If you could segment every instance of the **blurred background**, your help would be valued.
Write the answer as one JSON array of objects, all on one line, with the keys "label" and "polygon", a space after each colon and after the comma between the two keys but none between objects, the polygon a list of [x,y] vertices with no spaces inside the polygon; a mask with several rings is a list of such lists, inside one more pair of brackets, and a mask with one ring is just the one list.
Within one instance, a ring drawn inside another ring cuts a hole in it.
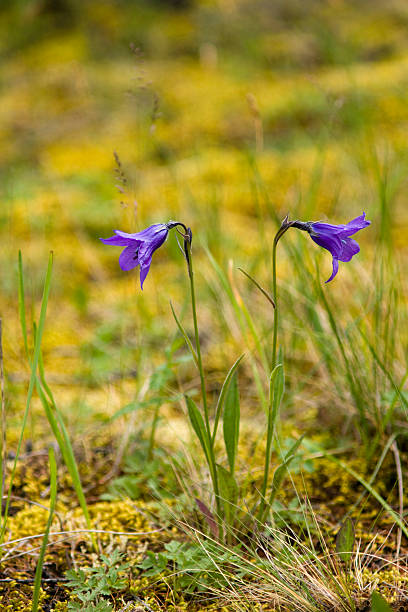
[{"label": "blurred background", "polygon": [[[245,302],[257,324],[268,363],[273,317],[267,302],[236,269],[240,265],[271,290],[271,244],[280,219],[285,216],[344,223],[365,211],[373,224],[358,237],[362,252],[350,263],[341,265],[337,279],[323,289],[331,295],[340,327],[370,309],[376,258],[382,248],[394,262],[407,263],[408,4],[403,0],[274,0],[115,0],[15,0],[0,7],[0,242],[1,276],[0,308],[10,411],[19,421],[29,373],[18,322],[17,256],[20,248],[23,255],[28,313],[37,318],[48,254],[53,249],[56,262],[43,346],[47,376],[76,433],[92,432],[139,393],[150,376],[167,363],[169,373],[178,359],[184,388],[197,386],[194,372],[178,340],[168,301],[172,301],[190,330],[186,268],[173,235],[156,254],[142,294],[137,272],[123,273],[118,266],[119,249],[102,245],[97,238],[111,236],[114,230],[137,231],[149,224],[178,218],[193,229],[201,327],[206,363],[215,390],[232,361],[245,349],[263,362],[235,314],[209,253],[229,280],[234,295]],[[288,233],[279,255],[279,281],[282,303],[290,314],[281,321],[289,368],[288,384],[295,398],[302,394],[301,419],[316,419],[320,403],[336,406],[334,386],[328,384],[318,349],[307,336],[318,306],[310,288],[318,265],[322,283],[331,273],[331,257],[298,232]],[[247,370],[245,403],[255,411],[252,370]],[[32,436],[42,436],[40,410],[30,424]],[[160,380],[166,393],[178,386],[166,373]],[[406,281],[399,277],[398,287],[406,306]]]}]

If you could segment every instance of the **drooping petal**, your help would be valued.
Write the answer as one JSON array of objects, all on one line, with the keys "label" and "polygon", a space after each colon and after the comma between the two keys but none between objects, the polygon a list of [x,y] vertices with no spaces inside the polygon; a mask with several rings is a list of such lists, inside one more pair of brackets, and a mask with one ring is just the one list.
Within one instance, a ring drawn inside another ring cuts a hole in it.
[{"label": "drooping petal", "polygon": [[143,284],[145,280],[150,269],[152,258],[150,257],[150,258],[145,260],[143,264],[140,265],[140,280],[141,288],[143,291]]},{"label": "drooping petal", "polygon": [[333,268],[332,273],[329,279],[324,282],[327,283],[333,280],[336,275],[337,275],[339,267],[338,259],[334,257],[333,256],[332,262]]},{"label": "drooping petal", "polygon": [[133,243],[133,239],[120,235],[116,229],[115,231],[115,235],[111,237],[106,239],[100,238],[101,241],[105,244],[117,246],[127,246]]},{"label": "drooping petal", "polygon": [[351,260],[354,255],[360,251],[360,247],[357,242],[353,239],[349,238],[341,238],[342,247],[341,251],[337,258],[343,262],[347,262]]},{"label": "drooping petal", "polygon": [[349,222],[345,227],[344,234],[346,236],[350,236],[371,224],[371,222],[365,219],[365,211],[363,214]]},{"label": "drooping petal", "polygon": [[165,231],[161,230],[156,232],[154,236],[148,241],[143,241],[140,246],[138,253],[138,261],[140,265],[140,279],[141,287],[143,290],[143,284],[150,269],[152,258],[154,251],[158,249],[165,241],[167,237],[168,233],[167,227]]},{"label": "drooping petal", "polygon": [[138,253],[138,244],[133,244],[126,247],[122,252],[119,258],[119,265],[123,271],[128,271],[134,268],[139,264]]}]

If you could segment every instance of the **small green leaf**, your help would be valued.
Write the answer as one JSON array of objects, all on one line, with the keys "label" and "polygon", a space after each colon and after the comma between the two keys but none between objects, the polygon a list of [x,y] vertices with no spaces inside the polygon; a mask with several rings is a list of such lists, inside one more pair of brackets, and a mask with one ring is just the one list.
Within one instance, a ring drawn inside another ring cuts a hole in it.
[{"label": "small green leaf", "polygon": [[227,453],[230,470],[232,475],[234,473],[235,461],[238,445],[240,414],[240,408],[238,384],[237,374],[235,372],[232,377],[226,394],[223,421],[223,428],[224,440]]},{"label": "small green leaf", "polygon": [[217,403],[215,414],[214,427],[212,435],[212,446],[214,443],[217,431],[219,419],[222,412],[223,407],[226,394],[230,384],[232,378],[236,370],[244,356],[243,353],[235,362],[229,371],[225,379],[220,392]]},{"label": "small green leaf", "polygon": [[221,465],[217,464],[217,472],[221,499],[224,506],[225,518],[227,523],[231,525],[236,510],[239,488],[233,475]]},{"label": "small green leaf", "polygon": [[344,521],[337,535],[336,540],[336,550],[340,557],[344,562],[348,562],[350,560],[355,540],[355,531],[353,523],[351,519],[348,516]]},{"label": "small green leaf", "polygon": [[200,412],[195,403],[189,396],[185,396],[186,400],[189,418],[193,428],[199,440],[207,460],[208,465],[211,466],[210,442],[205,426],[203,418]]},{"label": "small green leaf", "polygon": [[270,417],[268,419],[268,427],[275,427],[278,418],[280,406],[284,391],[284,369],[282,364],[278,364],[272,372],[270,379],[270,398],[269,398],[271,413]]},{"label": "small green leaf", "polygon": [[374,591],[373,591],[371,595],[371,612],[392,612],[391,608],[386,601],[378,592]]}]

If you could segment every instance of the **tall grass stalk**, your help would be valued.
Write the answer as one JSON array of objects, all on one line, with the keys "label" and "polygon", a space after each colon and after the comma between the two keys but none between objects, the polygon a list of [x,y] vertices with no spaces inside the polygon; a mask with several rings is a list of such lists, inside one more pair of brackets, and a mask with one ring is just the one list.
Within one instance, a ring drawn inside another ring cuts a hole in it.
[{"label": "tall grass stalk", "polygon": [[374,488],[374,487],[361,476],[352,468],[342,461],[330,454],[324,452],[324,455],[339,467],[340,467],[362,484],[369,494],[373,496],[395,522],[408,539],[408,527],[406,521],[393,510],[393,509],[386,501]]},{"label": "tall grass stalk", "polygon": [[[0,534],[0,543],[4,542],[4,537],[7,526],[8,516],[11,497],[17,466],[20,454],[31,401],[34,389],[36,383],[38,363],[40,358],[41,344],[44,330],[47,306],[50,292],[53,261],[53,253],[51,252],[49,258],[47,270],[45,278],[43,294],[40,313],[38,328],[34,344],[34,352],[31,367],[31,372],[27,394],[26,405],[24,413],[15,457],[10,477],[3,519]],[[21,261],[21,252],[19,255],[19,265]]]},{"label": "tall grass stalk", "polygon": [[0,463],[1,467],[0,472],[0,522],[2,521],[2,503],[4,492],[6,472],[6,462],[7,458],[6,441],[6,412],[5,399],[4,376],[3,354],[2,333],[2,320],[0,317],[0,407],[1,413],[0,417],[1,421],[0,430]]},{"label": "tall grass stalk", "polygon": [[34,583],[32,609],[31,607],[32,612],[37,612],[39,602],[41,586],[42,573],[45,554],[48,543],[49,535],[53,519],[55,509],[57,494],[57,469],[53,447],[49,447],[50,487],[50,506],[48,518],[40,552],[36,568]]},{"label": "tall grass stalk", "polygon": [[206,457],[211,477],[217,510],[219,538],[223,540],[223,529],[221,521],[222,513],[222,505],[220,495],[216,461],[215,456],[210,423],[206,388],[205,375],[202,358],[197,315],[197,311],[191,243],[191,235],[185,227],[184,242],[184,252],[187,264],[190,288],[190,293],[195,341],[195,350],[187,334],[178,319],[172,306],[173,314],[177,324],[191,352],[199,372],[204,419],[204,428],[202,424],[202,419],[200,414],[192,399],[187,397],[187,405],[190,419],[195,432],[199,439]]},{"label": "tall grass stalk", "polygon": [[[50,388],[46,381],[41,349],[40,348],[38,359],[38,374],[35,378],[35,383],[36,389],[52,431],[60,449],[62,456],[70,474],[88,529],[91,531],[92,527],[88,509],[80,478],[78,467],[75,458],[71,442],[61,414],[57,407],[54,397]],[[24,344],[28,361],[31,363],[28,345],[28,339],[27,332],[23,269],[21,251],[19,257],[19,312]],[[33,324],[34,333],[34,343],[36,343],[39,331],[35,323]],[[95,550],[97,549],[95,535],[91,533],[92,542]]]}]

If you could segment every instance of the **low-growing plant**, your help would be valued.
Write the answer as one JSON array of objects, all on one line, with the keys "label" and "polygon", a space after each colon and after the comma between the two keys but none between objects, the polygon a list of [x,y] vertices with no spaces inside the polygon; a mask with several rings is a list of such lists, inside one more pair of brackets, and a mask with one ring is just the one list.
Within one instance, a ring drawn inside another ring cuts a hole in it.
[{"label": "low-growing plant", "polygon": [[124,561],[124,553],[115,548],[110,554],[101,554],[98,560],[99,564],[91,567],[86,567],[70,570],[66,572],[66,576],[67,580],[66,585],[72,589],[71,598],[68,604],[68,610],[72,612],[108,612],[114,609],[112,602],[113,595],[125,590],[128,584],[128,577],[131,563]]},{"label": "low-growing plant", "polygon": [[[112,237],[100,240],[106,244],[125,247],[119,258],[121,269],[127,271],[139,266],[141,289],[150,269],[153,254],[166,240],[170,231],[174,229],[183,240],[179,245],[187,264],[194,331],[194,343],[190,338],[172,306],[173,315],[180,332],[186,342],[199,373],[201,392],[201,411],[190,395],[185,396],[189,420],[203,451],[210,475],[215,500],[216,510],[215,516],[200,498],[196,500],[199,509],[202,513],[214,537],[224,542],[225,527],[228,541],[235,521],[239,494],[239,485],[236,480],[235,467],[239,441],[240,419],[240,406],[237,370],[243,356],[239,357],[232,366],[223,383],[215,408],[212,427],[210,420],[210,411],[208,403],[206,378],[201,349],[194,278],[191,229],[181,222],[171,221],[165,224],[158,223],[132,235],[118,230]],[[274,238],[272,256],[272,278],[273,294],[272,299],[254,278],[245,273],[274,307],[274,316],[271,369],[269,387],[269,399],[265,404],[267,425],[266,430],[266,445],[263,480],[255,512],[258,520],[262,525],[269,514],[302,440],[297,440],[287,454],[281,456],[281,463],[276,467],[271,484],[269,479],[273,442],[276,437],[280,406],[284,392],[284,375],[282,350],[278,350],[278,336],[277,271],[276,258],[278,241],[291,228],[296,228],[309,234],[313,241],[332,254],[333,270],[328,282],[336,276],[339,268],[339,261],[348,262],[360,249],[357,242],[349,237],[370,224],[363,214],[345,225],[333,225],[317,222],[289,221],[288,216],[284,219]],[[217,459],[215,445],[218,427],[221,417],[223,426],[223,436],[228,465],[228,469]],[[260,345],[253,322],[245,309],[244,312],[256,344]],[[236,309],[240,314],[243,309],[236,304]]]}]

